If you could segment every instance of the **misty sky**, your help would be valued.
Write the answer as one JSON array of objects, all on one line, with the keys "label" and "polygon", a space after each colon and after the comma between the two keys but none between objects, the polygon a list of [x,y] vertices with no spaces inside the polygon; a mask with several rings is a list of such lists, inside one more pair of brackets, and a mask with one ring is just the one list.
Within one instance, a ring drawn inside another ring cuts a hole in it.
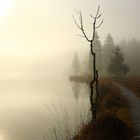
[{"label": "misty sky", "polygon": [[[101,7],[101,12],[103,15],[104,23],[98,32],[102,41],[103,42],[107,34],[111,33],[114,38],[117,42],[123,38],[126,39],[130,39],[134,37],[139,40],[140,34],[139,28],[140,22],[139,12],[140,6],[140,0],[0,0],[0,62],[0,66],[1,76],[11,75],[15,70],[20,71],[19,75],[29,69],[34,69],[42,66],[49,71],[53,69],[57,70],[58,65],[61,67],[71,63],[70,62],[76,50],[77,51],[85,51],[83,47],[87,47],[86,41],[76,36],[79,32],[74,23],[72,17],[74,13],[73,9],[81,10],[85,18],[85,27],[90,27],[92,21],[87,20],[89,14],[95,14],[98,5],[102,6]],[[89,21],[89,25],[86,21]],[[88,32],[90,28],[87,28]]]}]

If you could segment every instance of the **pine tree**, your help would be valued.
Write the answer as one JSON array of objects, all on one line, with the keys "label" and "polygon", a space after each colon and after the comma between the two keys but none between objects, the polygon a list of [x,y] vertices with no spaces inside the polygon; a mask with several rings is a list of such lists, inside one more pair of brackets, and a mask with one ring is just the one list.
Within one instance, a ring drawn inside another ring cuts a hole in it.
[{"label": "pine tree", "polygon": [[125,75],[129,72],[129,68],[127,64],[124,63],[124,55],[120,47],[117,46],[114,50],[113,52],[113,56],[111,58],[110,63],[108,67],[108,72],[111,76],[116,77],[121,77]]},{"label": "pine tree", "polygon": [[114,47],[115,45],[114,46],[114,41],[111,35],[109,33],[108,36],[106,38],[103,48],[103,61],[102,59],[103,63],[103,68],[106,73],[107,71],[107,69],[110,62],[110,60],[113,54]]},{"label": "pine tree", "polygon": [[125,59],[127,63],[131,68],[131,73],[134,74],[140,74],[140,61],[138,61],[140,58],[140,42],[134,38],[132,39],[127,40],[129,41],[125,41],[125,40],[120,42],[119,45],[122,46],[123,46],[123,51],[125,55]]}]

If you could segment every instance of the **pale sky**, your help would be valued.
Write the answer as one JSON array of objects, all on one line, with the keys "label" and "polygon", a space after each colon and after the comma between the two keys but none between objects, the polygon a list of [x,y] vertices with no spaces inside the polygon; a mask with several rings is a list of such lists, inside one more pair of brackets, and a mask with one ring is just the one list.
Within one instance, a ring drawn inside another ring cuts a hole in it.
[{"label": "pale sky", "polygon": [[[101,7],[101,12],[103,15],[104,22],[102,26],[98,32],[100,37],[103,42],[107,34],[110,33],[114,38],[117,42],[123,38],[126,39],[130,39],[134,37],[140,40],[140,28],[139,30],[140,20],[139,12],[140,6],[140,0],[0,0],[0,68],[1,72],[9,71],[4,75],[6,75],[10,72],[12,68],[20,70],[23,69],[24,65],[28,67],[36,65],[36,66],[45,64],[47,68],[51,71],[51,67],[55,69],[59,66],[61,67],[66,65],[67,63],[70,64],[71,59],[74,55],[75,51],[83,51],[88,45],[85,40],[80,38],[76,36],[79,32],[73,21],[72,16],[74,13],[73,9],[81,10],[83,13],[85,27],[91,25],[91,21],[86,19],[90,19],[89,14],[95,14],[98,5],[102,6]],[[89,21],[89,25],[87,21]],[[89,27],[87,31],[89,31]]]}]

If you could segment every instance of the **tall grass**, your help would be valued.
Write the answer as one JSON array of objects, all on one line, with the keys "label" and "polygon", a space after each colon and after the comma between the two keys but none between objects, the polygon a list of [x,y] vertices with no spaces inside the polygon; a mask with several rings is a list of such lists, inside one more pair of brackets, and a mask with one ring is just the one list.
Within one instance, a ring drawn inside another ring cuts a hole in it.
[{"label": "tall grass", "polygon": [[51,107],[46,104],[44,104],[44,106],[46,110],[46,112],[48,112],[52,122],[53,119],[54,121],[54,122],[49,129],[46,122],[50,120],[41,119],[43,124],[44,126],[45,124],[45,129],[43,130],[42,137],[43,140],[72,140],[74,136],[78,133],[81,127],[82,126],[86,125],[89,119],[88,112],[88,105],[85,104],[83,98],[79,101],[81,102],[77,102],[73,100],[69,106],[69,107],[64,103],[63,99],[59,96],[57,94],[56,98],[57,104],[52,102],[52,106]]},{"label": "tall grass", "polygon": [[[51,116],[53,121],[54,120],[55,120],[53,124],[49,129],[47,125],[46,126],[46,130],[43,132],[42,137],[43,140],[132,140],[133,134],[134,136],[133,124],[130,115],[129,110],[131,105],[130,104],[121,94],[121,92],[117,86],[113,84],[113,80],[106,78],[102,78],[104,79],[100,79],[100,96],[99,98],[97,120],[96,124],[92,122],[89,116],[90,116],[89,111],[89,104],[85,103],[85,100],[80,100],[80,102],[73,102],[72,99],[70,105],[69,103],[69,108],[67,107],[67,103],[64,102],[60,96],[56,96],[57,101],[57,105],[56,103],[52,103],[52,108],[49,106],[45,104],[44,105],[46,112],[49,112],[49,116]],[[44,120],[43,124],[47,123]]]}]

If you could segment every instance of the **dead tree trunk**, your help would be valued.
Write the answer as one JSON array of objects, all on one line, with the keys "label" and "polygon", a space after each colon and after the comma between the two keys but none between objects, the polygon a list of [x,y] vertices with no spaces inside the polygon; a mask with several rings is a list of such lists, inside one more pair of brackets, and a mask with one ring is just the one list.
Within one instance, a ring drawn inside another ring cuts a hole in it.
[{"label": "dead tree trunk", "polygon": [[[80,23],[79,25],[78,23],[73,16],[76,26],[77,24],[77,26],[81,31],[83,35],[80,35],[80,36],[85,38],[90,44],[90,53],[92,54],[93,58],[93,75],[92,79],[90,83],[90,101],[92,116],[92,120],[95,121],[96,121],[97,107],[98,98],[99,94],[98,89],[98,71],[96,67],[96,54],[93,49],[94,47],[93,45],[96,33],[96,29],[100,27],[102,25],[103,21],[102,19],[100,23],[97,27],[96,24],[97,20],[103,15],[101,14],[99,14],[100,7],[99,5],[95,16],[95,17],[91,15],[90,16],[92,19],[93,17],[93,30],[92,28],[93,33],[91,38],[90,40],[85,32],[85,30],[83,26],[83,20],[81,11],[77,12],[77,11],[75,12],[79,15],[79,19]],[[93,97],[95,98],[93,101]]]}]

